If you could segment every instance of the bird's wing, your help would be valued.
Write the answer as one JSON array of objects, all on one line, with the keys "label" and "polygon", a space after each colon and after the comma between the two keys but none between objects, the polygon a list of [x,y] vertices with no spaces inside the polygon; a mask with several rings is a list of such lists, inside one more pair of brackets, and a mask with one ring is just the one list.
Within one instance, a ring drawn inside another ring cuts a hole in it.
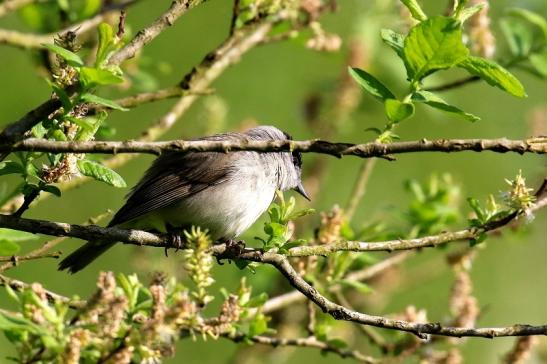
[{"label": "bird's wing", "polygon": [[116,214],[108,226],[112,226],[126,222],[151,212],[165,207],[179,200],[193,195],[210,186],[221,183],[229,179],[233,163],[234,153],[227,153],[205,152],[203,153],[168,153],[159,157],[147,171],[142,179],[131,191],[124,206]]}]

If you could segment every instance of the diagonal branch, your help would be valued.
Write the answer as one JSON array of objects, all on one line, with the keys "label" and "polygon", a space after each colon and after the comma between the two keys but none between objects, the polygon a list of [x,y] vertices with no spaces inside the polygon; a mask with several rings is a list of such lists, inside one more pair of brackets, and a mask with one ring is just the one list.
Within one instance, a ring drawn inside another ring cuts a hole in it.
[{"label": "diagonal branch", "polygon": [[303,279],[293,268],[286,257],[279,254],[271,253],[261,253],[256,252],[244,258],[250,260],[257,262],[270,264],[283,274],[289,283],[313,302],[326,313],[338,320],[342,320],[383,328],[413,333],[421,338],[426,339],[428,334],[455,337],[481,337],[490,338],[510,336],[547,335],[547,325],[537,326],[518,324],[506,327],[474,328],[455,327],[443,326],[439,323],[417,323],[392,319],[380,316],[371,315],[351,310],[335,303],[331,301],[321,294],[312,286]]},{"label": "diagonal branch", "polygon": [[[37,151],[57,153],[107,153],[111,154],[128,153],[145,153],[158,155],[164,152],[213,152],[247,151],[268,152],[297,151],[307,153],[311,152],[332,155],[338,157],[351,155],[363,158],[378,157],[384,157],[389,155],[416,152],[432,152],[491,151],[499,153],[513,152],[521,154],[528,153],[547,154],[547,137],[539,137],[525,140],[510,140],[505,138],[491,139],[449,139],[408,141],[385,144],[377,142],[373,142],[362,144],[338,143],[320,140],[308,140],[300,141],[286,140],[264,141],[253,140],[227,141],[210,141],[201,140],[191,141],[177,140],[161,142],[135,141],[92,141],[80,142],[70,141],[64,142],[33,138],[26,139],[12,144],[6,143],[0,145],[0,151],[4,152],[23,151]],[[196,96],[191,95],[182,100],[188,100]],[[184,105],[191,101],[185,101]]]},{"label": "diagonal branch", "polygon": [[[174,21],[184,14],[190,8],[196,4],[200,4],[204,0],[177,0],[172,3],[170,8],[151,24],[139,31],[132,41],[113,55],[108,62],[112,65],[118,65],[125,60],[133,56],[137,50],[143,47],[157,37],[168,25],[172,25]],[[5,141],[9,140],[12,141],[21,139],[26,131],[27,131],[61,106],[60,100],[56,98],[46,101],[26,114],[23,118],[8,125],[0,134],[0,140]]]}]

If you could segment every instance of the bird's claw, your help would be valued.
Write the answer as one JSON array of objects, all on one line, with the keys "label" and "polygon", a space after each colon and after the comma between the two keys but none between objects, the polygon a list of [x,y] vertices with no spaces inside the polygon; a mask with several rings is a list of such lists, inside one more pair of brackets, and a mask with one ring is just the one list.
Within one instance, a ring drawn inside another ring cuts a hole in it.
[{"label": "bird's claw", "polygon": [[225,251],[220,255],[216,256],[217,264],[221,265],[225,264],[221,260],[228,259],[232,259],[232,257],[236,257],[243,253],[246,247],[245,243],[242,239],[237,241],[232,239],[228,239],[222,242],[225,244]]},{"label": "bird's claw", "polygon": [[175,232],[170,232],[168,235],[168,243],[165,247],[165,248],[164,252],[166,257],[168,256],[168,249],[171,248],[175,248],[175,252],[179,251],[178,250],[183,248],[183,241],[181,235]]}]

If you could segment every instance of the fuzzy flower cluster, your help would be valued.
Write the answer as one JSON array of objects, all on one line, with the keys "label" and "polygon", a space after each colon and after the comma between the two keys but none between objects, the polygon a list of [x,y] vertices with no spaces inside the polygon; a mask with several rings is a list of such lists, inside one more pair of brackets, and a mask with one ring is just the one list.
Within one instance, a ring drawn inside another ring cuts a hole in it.
[{"label": "fuzzy flower cluster", "polygon": [[506,180],[511,189],[501,194],[505,205],[512,209],[522,213],[529,219],[533,219],[532,210],[531,210],[534,205],[536,198],[532,192],[533,188],[527,188],[525,179],[522,175],[520,170],[514,180]]},{"label": "fuzzy flower cluster", "polygon": [[190,278],[196,286],[196,291],[191,293],[199,302],[202,307],[206,305],[214,298],[207,293],[207,288],[214,283],[211,273],[213,265],[213,258],[209,250],[211,241],[206,232],[199,228],[193,227],[189,232],[185,231],[185,235],[187,244],[184,253],[184,267]]}]

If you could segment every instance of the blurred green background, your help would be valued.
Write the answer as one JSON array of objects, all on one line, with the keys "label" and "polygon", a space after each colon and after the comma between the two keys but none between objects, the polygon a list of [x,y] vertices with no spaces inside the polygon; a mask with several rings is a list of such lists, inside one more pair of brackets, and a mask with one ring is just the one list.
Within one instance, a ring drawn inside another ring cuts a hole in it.
[{"label": "blurred green background", "polygon": [[[213,86],[227,113],[223,130],[236,130],[242,121],[254,119],[263,124],[272,124],[289,132],[296,139],[314,138],[319,135],[304,123],[304,102],[310,94],[320,93],[327,102],[336,95],[336,81],[345,70],[349,39],[357,39],[363,43],[368,70],[386,82],[393,91],[403,93],[404,70],[391,50],[381,44],[378,32],[381,27],[395,27],[399,15],[393,1],[344,0],[339,2],[338,12],[323,17],[324,28],[341,36],[344,42],[339,53],[320,53],[307,49],[297,41],[260,46],[244,56],[240,62],[223,74]],[[481,326],[500,326],[516,323],[547,324],[547,215],[544,211],[537,214],[535,221],[518,232],[490,240],[477,258],[472,273],[475,294],[483,311],[477,324]],[[409,178],[424,181],[432,174],[449,172],[461,187],[462,202],[469,195],[484,200],[488,194],[507,189],[503,178],[513,178],[521,169],[530,186],[536,186],[546,174],[545,156],[465,152],[452,154],[411,154],[399,156],[396,162],[378,161],[364,199],[354,220],[357,226],[380,217],[390,224],[399,223],[391,210],[407,206],[410,197],[402,186]],[[419,107],[414,117],[402,123],[397,132],[404,140],[423,138],[525,138],[531,135],[532,113],[547,112],[547,83],[516,70],[529,95],[528,99],[518,99],[480,82],[444,94],[449,102],[480,116],[482,120],[474,124]],[[148,64],[147,71],[156,77],[160,87],[174,84],[227,36],[232,4],[226,0],[212,0],[193,10],[143,50]],[[444,251],[427,250],[405,263],[394,286],[382,297],[382,285],[375,286],[376,293],[363,298],[364,303],[381,295],[383,304],[371,304],[369,314],[383,314],[401,311],[410,304],[426,309],[430,320],[437,321],[446,317],[448,296],[453,276],[444,259]],[[173,253],[165,259],[159,251],[120,245],[79,275],[70,275],[56,271],[56,261],[38,261],[12,269],[8,275],[30,282],[37,279],[49,289],[65,295],[77,294],[86,297],[95,287],[98,271],[138,272],[145,280],[150,270],[164,265],[181,267],[180,255]],[[38,73],[28,52],[2,45],[0,49],[0,122],[4,125],[17,119],[49,96],[48,85]],[[27,217],[79,223],[108,209],[118,209],[127,191],[113,188],[98,182],[91,182],[65,193],[62,198],[50,198],[28,211]],[[330,170],[317,198],[310,203],[299,199],[300,206],[328,210],[335,204],[345,204],[362,160],[349,157],[330,161]],[[237,345],[224,341],[185,341],[179,343],[176,363],[238,363]],[[374,137],[364,129],[383,126],[384,120],[382,105],[365,95],[358,109],[344,124],[337,139],[349,142],[367,142]],[[112,113],[108,123],[119,131],[116,138],[134,138],[148,125],[166,112],[173,100],[143,106],[126,113]],[[205,96],[193,106],[163,139],[200,136],[209,130],[211,103]],[[493,340],[471,339],[462,347],[467,363],[496,363],[514,342],[511,338]],[[320,363],[343,362],[333,354],[323,358],[316,350],[275,349],[261,351],[254,362],[297,363]],[[256,275],[240,271],[230,264],[215,268],[218,285],[234,288],[242,275],[247,275],[259,290],[268,290],[278,276],[267,269],[259,269]],[[141,1],[129,9],[128,22],[134,32],[162,13],[170,1]],[[495,34],[500,35],[497,20],[507,6],[521,6],[547,16],[547,4],[544,0],[516,1],[491,1]],[[141,155],[118,171],[130,185],[134,184],[153,158]],[[15,14],[0,19],[0,28],[29,30]],[[530,363],[547,362],[547,341],[543,337]],[[429,14],[444,12],[445,1],[424,1]],[[250,241],[261,232],[262,223],[258,222],[242,237]],[[60,248],[67,253],[81,243],[68,239]],[[0,338],[0,356],[11,352],[5,340]],[[0,307],[10,307],[5,294],[0,290]],[[446,80],[458,78],[461,73],[441,73]],[[365,340],[356,339],[357,348],[368,351]],[[504,54],[505,45],[499,36],[499,54]],[[316,155],[305,154],[305,167]],[[106,91],[105,96],[117,96],[118,91]],[[440,77],[435,77],[430,84],[443,82]],[[30,249],[40,243],[31,242]],[[351,324],[339,323],[340,328]]]}]

